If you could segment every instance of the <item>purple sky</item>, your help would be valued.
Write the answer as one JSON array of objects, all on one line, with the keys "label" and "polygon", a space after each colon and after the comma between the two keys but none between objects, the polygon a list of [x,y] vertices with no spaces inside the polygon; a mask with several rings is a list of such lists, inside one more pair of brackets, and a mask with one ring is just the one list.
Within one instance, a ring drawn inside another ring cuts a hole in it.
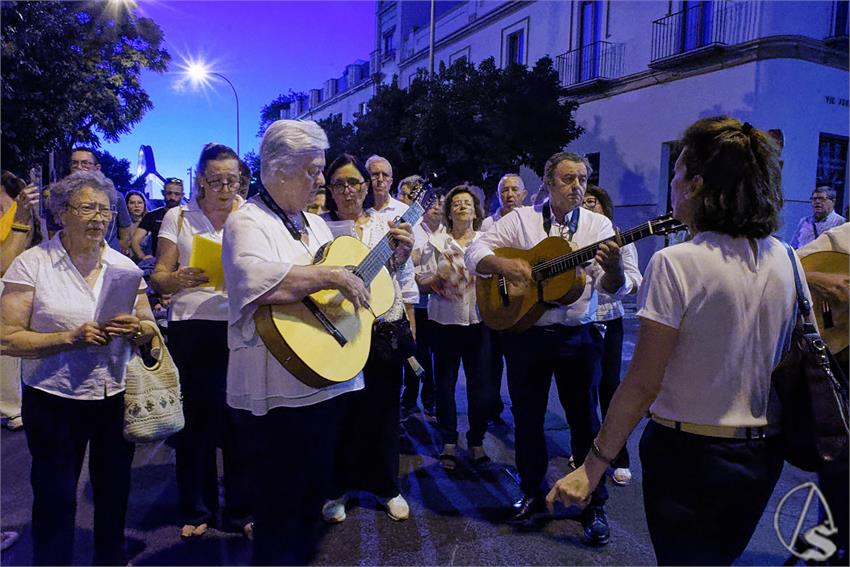
[{"label": "purple sky", "polygon": [[140,0],[138,13],[154,20],[164,31],[164,45],[173,58],[169,70],[161,75],[145,71],[141,82],[155,106],[118,144],[104,143],[103,148],[117,157],[131,160],[131,173],[135,174],[139,147],[143,144],[152,145],[158,170],[162,175],[182,178],[188,183],[187,168],[195,165],[202,145],[213,140],[236,148],[236,121],[234,97],[229,85],[215,78],[205,90],[194,90],[190,85],[181,90],[176,87],[182,75],[180,67],[185,58],[208,61],[210,70],[222,73],[232,82],[239,95],[241,154],[258,147],[257,133],[261,108],[282,93],[320,88],[328,78],[341,76],[346,65],[357,59],[367,60],[374,47],[375,5],[374,1],[275,1],[169,2]]}]

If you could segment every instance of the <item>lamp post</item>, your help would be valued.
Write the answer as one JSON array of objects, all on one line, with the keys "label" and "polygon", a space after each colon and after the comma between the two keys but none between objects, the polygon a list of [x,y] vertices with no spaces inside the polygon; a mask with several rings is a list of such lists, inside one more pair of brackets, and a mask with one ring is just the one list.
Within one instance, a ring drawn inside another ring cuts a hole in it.
[{"label": "lamp post", "polygon": [[196,84],[205,83],[210,76],[214,76],[226,82],[232,90],[235,97],[236,105],[236,150],[241,160],[240,141],[240,135],[239,100],[237,91],[231,81],[221,73],[209,71],[203,63],[192,63],[187,67],[186,71],[192,82]]}]

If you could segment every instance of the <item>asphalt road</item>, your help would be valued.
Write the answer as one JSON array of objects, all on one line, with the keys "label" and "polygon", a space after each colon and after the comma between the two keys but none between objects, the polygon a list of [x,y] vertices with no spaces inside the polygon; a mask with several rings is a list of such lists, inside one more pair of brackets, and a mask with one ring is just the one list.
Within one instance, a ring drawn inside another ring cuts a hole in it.
[{"label": "asphalt road", "polygon": [[[581,543],[581,526],[567,510],[532,531],[520,531],[502,523],[506,506],[520,495],[513,466],[513,434],[511,413],[507,409],[503,415],[507,424],[490,428],[484,444],[494,461],[492,468],[482,475],[465,465],[449,478],[435,459],[440,447],[433,427],[420,412],[404,422],[401,463],[402,491],[411,506],[411,519],[401,523],[390,520],[370,495],[359,494],[350,505],[346,522],[326,529],[315,565],[653,565],[655,561],[644,517],[637,443],[644,424],[629,439],[634,480],[628,487],[611,487],[611,498],[607,507],[612,533],[611,542],[603,548],[588,548]],[[241,536],[211,530],[199,540],[184,542],[179,537],[173,448],[165,443],[138,446],[133,467],[133,480],[127,524],[128,550],[134,565],[233,565],[250,563],[250,543]],[[0,514],[1,529],[20,531],[20,541],[2,554],[2,565],[26,565],[31,563],[30,515],[32,496],[29,481],[30,459],[23,431],[11,432],[4,429],[0,435],[2,496]],[[787,465],[748,549],[737,564],[746,565],[781,565],[789,555],[774,531],[774,516],[780,499],[795,486],[813,478]],[[553,481],[566,471],[570,435],[552,387],[546,425],[550,454],[549,481]],[[90,485],[85,465],[79,488],[75,564],[90,564],[92,553],[92,502]],[[793,529],[801,503],[783,507],[779,522],[787,531]],[[626,326],[625,358],[631,357],[636,321],[629,319]],[[461,433],[466,429],[463,379],[457,393]],[[509,397],[503,384],[502,398],[509,406]]]}]

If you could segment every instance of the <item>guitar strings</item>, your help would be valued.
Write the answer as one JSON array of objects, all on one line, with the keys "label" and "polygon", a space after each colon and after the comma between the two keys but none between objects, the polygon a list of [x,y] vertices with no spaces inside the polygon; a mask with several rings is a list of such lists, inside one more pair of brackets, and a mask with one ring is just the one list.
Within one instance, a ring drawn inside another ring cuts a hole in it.
[{"label": "guitar strings", "polygon": [[[602,240],[591,245],[585,249],[573,252],[539,263],[532,268],[532,273],[538,273],[552,267],[559,266],[562,264],[568,265],[573,260],[579,258],[585,258],[587,261],[595,255],[599,245],[606,240]],[[646,225],[641,225],[620,234],[620,238],[630,238],[634,235],[639,234],[652,227],[648,222]]]}]

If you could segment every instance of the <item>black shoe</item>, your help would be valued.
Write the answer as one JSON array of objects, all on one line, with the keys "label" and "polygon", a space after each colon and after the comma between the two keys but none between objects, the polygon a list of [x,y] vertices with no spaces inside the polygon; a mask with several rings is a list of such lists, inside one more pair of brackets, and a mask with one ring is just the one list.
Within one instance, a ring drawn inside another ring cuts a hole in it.
[{"label": "black shoe", "polygon": [[506,522],[509,524],[524,524],[529,522],[534,515],[541,513],[545,510],[545,505],[543,497],[539,495],[537,496],[524,496],[512,505],[512,513]]},{"label": "black shoe", "polygon": [[589,545],[598,546],[604,545],[608,543],[610,538],[610,531],[607,516],[602,506],[597,506],[591,505],[582,513],[581,522],[584,531],[585,543]]}]

